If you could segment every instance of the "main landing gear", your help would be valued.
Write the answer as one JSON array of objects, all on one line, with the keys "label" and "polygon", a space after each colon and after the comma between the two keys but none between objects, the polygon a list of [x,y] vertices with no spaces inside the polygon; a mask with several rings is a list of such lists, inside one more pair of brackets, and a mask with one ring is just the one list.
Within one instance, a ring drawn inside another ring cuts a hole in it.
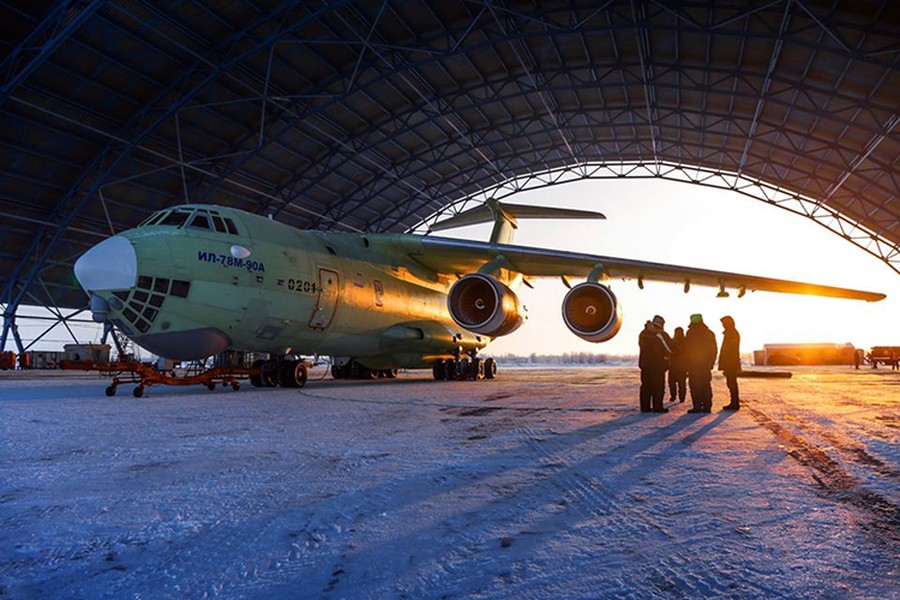
[{"label": "main landing gear", "polygon": [[433,366],[433,375],[435,380],[468,380],[495,379],[497,374],[497,362],[492,358],[482,359],[474,355],[462,358],[438,359]]},{"label": "main landing gear", "polygon": [[369,380],[381,378],[393,379],[397,377],[397,369],[372,369],[351,358],[342,365],[333,363],[331,367],[331,374],[334,379],[358,379]]},{"label": "main landing gear", "polygon": [[279,385],[288,388],[302,388],[308,381],[308,366],[303,361],[291,359],[275,360],[271,359],[267,360],[260,359],[254,362],[252,366],[254,370],[258,370],[258,374],[250,375],[250,382],[255,387],[274,387]]}]

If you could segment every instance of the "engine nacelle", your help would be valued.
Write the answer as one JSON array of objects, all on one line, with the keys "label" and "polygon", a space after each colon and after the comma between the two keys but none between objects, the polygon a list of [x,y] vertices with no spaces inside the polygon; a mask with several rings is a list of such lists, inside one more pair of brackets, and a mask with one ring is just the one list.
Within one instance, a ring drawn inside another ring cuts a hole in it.
[{"label": "engine nacelle", "polygon": [[622,312],[616,297],[608,287],[598,283],[588,281],[573,287],[566,295],[562,304],[562,315],[566,325],[572,333],[587,341],[598,343],[606,341],[614,337],[618,332],[622,323]]},{"label": "engine nacelle", "polygon": [[448,308],[451,316],[456,323],[467,330],[479,334],[494,337],[506,335],[518,329],[524,321],[523,311],[517,296],[510,288],[492,277],[479,273],[473,273],[463,277],[453,284],[448,294]]}]

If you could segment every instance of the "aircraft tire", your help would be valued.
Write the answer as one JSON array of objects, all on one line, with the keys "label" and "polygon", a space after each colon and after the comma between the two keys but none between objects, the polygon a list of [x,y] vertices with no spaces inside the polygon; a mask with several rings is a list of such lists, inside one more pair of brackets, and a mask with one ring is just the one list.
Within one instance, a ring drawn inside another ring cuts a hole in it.
[{"label": "aircraft tire", "polygon": [[253,387],[262,387],[264,386],[262,378],[261,371],[265,362],[264,360],[260,359],[255,361],[252,365],[252,369],[260,369],[260,374],[254,375],[250,375],[249,379]]},{"label": "aircraft tire", "polygon": [[278,366],[273,360],[268,360],[263,362],[261,373],[261,380],[263,387],[276,387],[279,382],[279,371]]},{"label": "aircraft tire", "polygon": [[454,359],[446,361],[445,380],[451,381],[457,379],[458,371],[459,373],[457,363]]},{"label": "aircraft tire", "polygon": [[471,359],[469,367],[469,378],[473,380],[480,380],[484,378],[485,371],[484,366],[484,361],[477,357]]},{"label": "aircraft tire", "polygon": [[446,370],[446,361],[443,359],[438,359],[433,365],[432,369],[433,371],[433,376],[435,380],[445,380],[447,375]]},{"label": "aircraft tire", "polygon": [[331,373],[333,379],[342,379],[346,378],[345,370],[344,367],[340,366],[336,364],[332,364],[330,369]]},{"label": "aircraft tire", "polygon": [[492,358],[487,358],[484,362],[484,375],[486,379],[495,379],[497,375],[497,365],[496,361]]},{"label": "aircraft tire", "polygon": [[282,387],[298,388],[303,387],[306,383],[308,378],[308,374],[306,366],[302,361],[285,361],[281,366],[279,373],[279,379]]}]

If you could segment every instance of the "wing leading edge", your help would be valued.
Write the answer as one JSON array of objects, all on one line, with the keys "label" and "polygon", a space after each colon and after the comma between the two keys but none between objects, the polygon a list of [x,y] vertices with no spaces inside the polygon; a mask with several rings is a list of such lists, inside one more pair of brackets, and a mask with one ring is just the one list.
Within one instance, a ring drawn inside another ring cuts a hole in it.
[{"label": "wing leading edge", "polygon": [[476,271],[489,261],[502,255],[510,269],[528,277],[542,278],[561,277],[586,278],[600,266],[610,278],[616,278],[681,283],[688,287],[692,285],[738,290],[741,295],[747,291],[763,291],[822,296],[875,302],[887,297],[882,293],[712,270],[612,257],[503,244],[493,244],[475,241],[419,236],[403,236],[394,239],[395,248],[403,251],[418,263],[438,273],[466,274]]}]

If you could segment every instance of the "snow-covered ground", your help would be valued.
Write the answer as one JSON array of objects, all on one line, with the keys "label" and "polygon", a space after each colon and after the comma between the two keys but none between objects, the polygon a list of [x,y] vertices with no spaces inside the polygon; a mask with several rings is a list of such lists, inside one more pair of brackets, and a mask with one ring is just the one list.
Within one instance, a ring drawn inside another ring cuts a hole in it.
[{"label": "snow-covered ground", "polygon": [[796,369],[793,380],[741,379],[746,408],[738,413],[718,412],[727,392],[717,375],[713,414],[686,415],[687,402],[662,415],[638,413],[636,368],[596,368],[503,371],[496,382],[434,382],[424,371],[373,382],[313,381],[303,390],[217,390],[152,387],[138,400],[123,386],[115,398],[104,397],[105,382],[84,375],[35,379],[0,374],[0,598],[517,598],[900,598],[900,374],[884,370]]}]

